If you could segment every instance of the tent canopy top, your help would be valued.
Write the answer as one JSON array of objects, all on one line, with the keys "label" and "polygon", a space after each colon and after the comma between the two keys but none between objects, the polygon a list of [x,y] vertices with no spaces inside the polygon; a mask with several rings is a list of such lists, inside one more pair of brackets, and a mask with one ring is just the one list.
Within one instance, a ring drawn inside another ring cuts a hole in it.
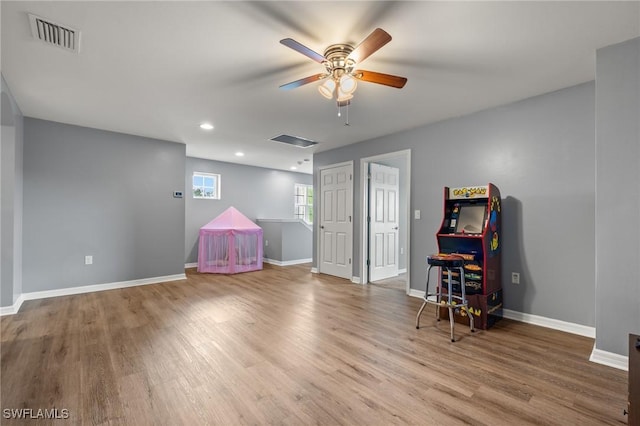
[{"label": "tent canopy top", "polygon": [[243,230],[257,230],[261,228],[245,216],[234,207],[229,207],[229,208],[205,225],[200,228],[202,230],[226,230],[230,229]]}]

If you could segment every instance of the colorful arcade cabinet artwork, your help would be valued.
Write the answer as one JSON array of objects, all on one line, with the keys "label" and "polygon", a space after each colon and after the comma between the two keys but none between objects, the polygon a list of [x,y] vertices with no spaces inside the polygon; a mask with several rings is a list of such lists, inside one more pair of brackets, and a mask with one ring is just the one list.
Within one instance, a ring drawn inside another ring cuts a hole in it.
[{"label": "colorful arcade cabinet artwork", "polygon": [[[469,312],[474,315],[476,328],[487,329],[502,317],[501,258],[501,201],[499,189],[491,183],[485,186],[473,186],[457,188],[444,187],[444,215],[441,227],[436,236],[440,254],[461,254],[465,259],[464,269],[466,297],[469,304]],[[455,315],[456,322],[469,323],[466,312],[463,310]],[[454,278],[453,292],[460,291],[460,281]],[[443,309],[440,316],[447,319],[448,311]],[[441,276],[441,284],[446,288],[445,276]]]}]

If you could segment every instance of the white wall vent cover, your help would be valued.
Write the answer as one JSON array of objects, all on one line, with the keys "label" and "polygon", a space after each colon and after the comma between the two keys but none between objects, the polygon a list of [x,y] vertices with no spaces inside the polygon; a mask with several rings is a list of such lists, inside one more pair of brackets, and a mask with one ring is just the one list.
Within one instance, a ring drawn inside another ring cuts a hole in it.
[{"label": "white wall vent cover", "polygon": [[79,53],[80,41],[80,32],[74,29],[37,16],[32,14],[28,14],[33,37],[45,43],[56,46],[75,53]]},{"label": "white wall vent cover", "polygon": [[270,140],[288,144],[303,148],[306,148],[317,144],[319,143],[311,140],[296,136],[284,135],[280,135],[275,137],[270,139]]}]

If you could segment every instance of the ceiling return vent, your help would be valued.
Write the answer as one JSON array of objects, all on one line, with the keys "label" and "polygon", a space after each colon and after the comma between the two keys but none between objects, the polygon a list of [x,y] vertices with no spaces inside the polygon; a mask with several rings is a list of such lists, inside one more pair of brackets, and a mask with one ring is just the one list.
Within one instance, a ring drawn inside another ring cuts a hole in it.
[{"label": "ceiling return vent", "polygon": [[80,41],[80,32],[74,29],[37,16],[36,15],[28,14],[33,37],[47,44],[56,46],[75,53],[79,53]]},{"label": "ceiling return vent", "polygon": [[270,140],[274,141],[288,144],[303,148],[306,148],[318,144],[317,142],[307,139],[301,137],[286,135],[280,135],[275,137],[270,139]]}]

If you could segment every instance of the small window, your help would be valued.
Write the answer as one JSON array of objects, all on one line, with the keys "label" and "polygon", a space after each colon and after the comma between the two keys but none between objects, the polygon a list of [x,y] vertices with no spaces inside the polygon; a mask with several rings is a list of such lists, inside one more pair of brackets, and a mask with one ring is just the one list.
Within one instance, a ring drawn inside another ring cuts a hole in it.
[{"label": "small window", "polygon": [[199,172],[194,172],[193,177],[193,198],[206,199],[220,199],[220,175],[218,174],[203,173]]},{"label": "small window", "polygon": [[309,224],[313,224],[313,188],[311,185],[295,184],[294,193],[294,211],[295,217],[304,221]]}]

